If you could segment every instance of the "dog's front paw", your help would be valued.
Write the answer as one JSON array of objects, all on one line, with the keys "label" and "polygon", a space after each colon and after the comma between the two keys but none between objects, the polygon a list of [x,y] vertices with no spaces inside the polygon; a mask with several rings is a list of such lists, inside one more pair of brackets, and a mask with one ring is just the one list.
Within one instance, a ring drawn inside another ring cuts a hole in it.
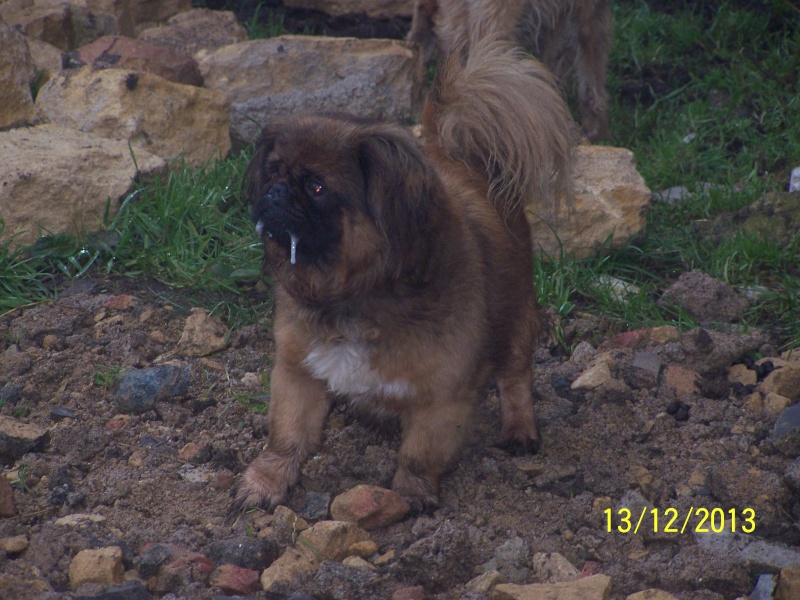
[{"label": "dog's front paw", "polygon": [[245,471],[239,485],[236,497],[229,510],[230,516],[236,516],[252,508],[263,508],[271,511],[286,499],[289,488],[296,482],[298,477],[299,461],[294,457],[286,457],[265,451],[254,460]]},{"label": "dog's front paw", "polygon": [[430,482],[406,469],[400,468],[396,473],[393,481],[392,488],[408,502],[411,514],[432,514],[439,506],[439,500],[435,488],[436,486]]},{"label": "dog's front paw", "polygon": [[497,447],[505,451],[512,456],[523,456],[529,454],[537,454],[541,447],[541,439],[538,433],[531,435],[523,432],[501,435],[500,439],[496,444]]}]

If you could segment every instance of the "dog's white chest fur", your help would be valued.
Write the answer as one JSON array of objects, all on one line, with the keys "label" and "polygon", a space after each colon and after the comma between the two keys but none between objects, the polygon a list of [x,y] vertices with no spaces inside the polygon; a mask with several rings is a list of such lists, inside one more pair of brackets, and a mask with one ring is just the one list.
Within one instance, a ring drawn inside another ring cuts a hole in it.
[{"label": "dog's white chest fur", "polygon": [[314,377],[326,381],[330,391],[357,400],[366,396],[379,397],[388,397],[399,399],[410,397],[414,392],[413,385],[404,380],[387,381],[371,366],[369,346],[365,343],[348,341],[336,343],[318,343],[313,346],[302,363]]}]

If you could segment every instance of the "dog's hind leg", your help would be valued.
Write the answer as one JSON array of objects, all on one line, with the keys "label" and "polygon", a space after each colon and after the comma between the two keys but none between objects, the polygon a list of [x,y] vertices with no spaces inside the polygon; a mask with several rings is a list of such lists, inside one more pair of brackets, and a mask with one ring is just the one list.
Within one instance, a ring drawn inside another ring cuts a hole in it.
[{"label": "dog's hind leg", "polygon": [[536,423],[532,391],[533,379],[531,364],[534,343],[538,335],[539,326],[538,309],[531,292],[529,306],[519,315],[516,328],[509,341],[510,346],[506,361],[496,372],[495,379],[500,396],[501,420],[501,428],[498,446],[515,455],[538,452],[541,442]]}]

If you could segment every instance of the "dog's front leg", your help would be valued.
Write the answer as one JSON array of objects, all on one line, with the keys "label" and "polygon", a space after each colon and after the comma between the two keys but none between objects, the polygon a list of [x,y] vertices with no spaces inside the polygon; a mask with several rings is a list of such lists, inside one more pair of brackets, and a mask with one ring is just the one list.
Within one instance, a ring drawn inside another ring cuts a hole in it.
[{"label": "dog's front leg", "polygon": [[448,397],[444,395],[424,405],[414,407],[401,416],[403,438],[398,457],[398,467],[391,486],[407,500],[414,512],[430,512],[439,506],[438,485],[440,477],[451,464],[469,433],[475,393],[466,390]]},{"label": "dog's front leg", "polygon": [[325,383],[311,377],[300,365],[289,365],[279,359],[271,376],[271,398],[269,410],[270,427],[268,445],[248,467],[243,475],[236,498],[231,508],[231,513],[238,513],[252,507],[261,506],[271,510],[285,500],[290,487],[297,482],[301,465],[320,445],[324,425],[330,405]]}]

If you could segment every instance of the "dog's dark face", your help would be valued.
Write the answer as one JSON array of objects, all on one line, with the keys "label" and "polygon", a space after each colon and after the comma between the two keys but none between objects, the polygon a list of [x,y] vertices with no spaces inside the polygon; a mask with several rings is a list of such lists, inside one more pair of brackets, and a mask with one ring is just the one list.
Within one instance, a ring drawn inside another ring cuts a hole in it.
[{"label": "dog's dark face", "polygon": [[418,271],[419,252],[426,247],[424,236],[430,223],[439,183],[413,137],[398,127],[356,121],[348,118],[309,116],[284,120],[265,130],[247,172],[253,220],[264,242],[266,258],[284,285],[294,286],[300,294],[335,297],[394,278],[404,278]]}]

